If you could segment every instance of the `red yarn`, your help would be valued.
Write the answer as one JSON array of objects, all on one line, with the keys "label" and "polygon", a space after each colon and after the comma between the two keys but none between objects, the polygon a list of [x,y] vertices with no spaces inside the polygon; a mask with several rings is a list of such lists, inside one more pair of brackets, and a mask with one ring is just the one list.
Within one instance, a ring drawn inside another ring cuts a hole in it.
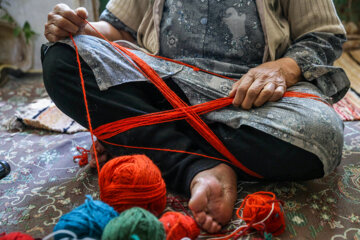
[{"label": "red yarn", "polygon": [[19,232],[13,232],[8,234],[4,233],[0,234],[0,240],[33,240],[35,239],[31,236],[27,234]]},{"label": "red yarn", "polygon": [[200,234],[200,230],[197,225],[193,218],[189,217],[191,216],[186,216],[178,212],[166,212],[159,220],[164,226],[164,227],[166,234],[166,240],[180,240],[185,237],[187,237],[193,240],[197,238]]},{"label": "red yarn", "polygon": [[158,217],[164,210],[166,205],[166,187],[160,171],[154,163],[145,155],[127,155],[114,158],[105,164],[101,170],[99,176],[100,196],[101,200],[113,207],[116,211],[121,212],[132,207],[141,207],[151,212]]},{"label": "red yarn", "polygon": [[76,147],[78,151],[80,154],[81,155],[74,156],[73,159],[74,163],[78,158],[78,163],[80,167],[82,167],[88,164],[88,155],[90,152],[90,151],[82,147]]},{"label": "red yarn", "polygon": [[[255,192],[257,193],[250,194],[246,196],[241,205],[237,211],[238,218],[243,219],[246,223],[235,230],[230,234],[226,235],[220,234],[212,235],[216,237],[211,240],[222,240],[237,239],[242,236],[247,235],[251,229],[255,229],[259,231],[265,236],[265,240],[267,236],[271,235],[277,236],[284,232],[285,228],[285,222],[284,213],[281,205],[281,201],[277,200],[275,194],[271,192]],[[242,214],[239,213],[242,209]]]},{"label": "red yarn", "polygon": [[[177,111],[172,112],[178,114],[170,118],[167,116],[158,122],[166,122],[175,120],[184,119],[212,146],[220,153],[227,158],[227,160],[219,159],[223,161],[228,162],[239,168],[248,174],[259,178],[263,178],[261,175],[249,169],[236,159],[232,154],[220,140],[199,116],[199,113],[194,110],[196,106],[189,107],[185,102],[172,91],[155,71],[144,61],[128,49],[110,41],[93,27],[90,23],[84,20],[91,27],[105,40],[110,44],[126,59],[140,72],[151,82],[155,85],[168,101]],[[105,127],[104,129],[96,131],[97,136],[102,140],[109,138],[109,134],[115,134],[128,130],[129,121],[133,121],[131,128],[141,126],[148,125],[148,123],[143,120],[138,122],[139,118],[134,118],[130,119],[123,119],[122,122],[125,128],[114,131],[113,126]],[[100,171],[95,147],[93,138],[94,132],[92,128],[90,116],[87,103],[84,81],[81,69],[81,65],[78,50],[75,42],[72,36],[70,36],[75,48],[81,82],[82,89],[89,127],[92,139],[97,165],[98,172]],[[134,146],[128,146],[107,142],[107,143],[123,147],[167,151],[170,149],[149,148]],[[218,102],[223,100],[218,99],[209,103],[209,109],[205,109],[204,111],[213,110],[218,108]],[[195,67],[191,67],[196,71],[202,71],[219,76],[224,77]],[[151,116],[150,119],[153,120],[151,124],[157,123],[156,116]],[[169,150],[175,152],[180,152],[194,154],[194,153],[178,150]],[[224,102],[231,104],[231,99],[226,98]],[[316,100],[317,96],[314,95],[310,97],[308,96],[305,98],[311,98]],[[178,62],[184,65],[191,66],[184,63]],[[106,135],[105,137],[101,137],[101,135]]]},{"label": "red yarn", "polygon": [[[277,200],[275,194],[271,192],[257,192],[247,196],[243,201],[240,207],[237,211],[237,216],[242,219],[252,228],[269,233],[275,236],[279,235],[284,232],[285,228],[285,223],[284,212],[281,205],[281,201]],[[239,214],[242,209],[242,215]]]}]

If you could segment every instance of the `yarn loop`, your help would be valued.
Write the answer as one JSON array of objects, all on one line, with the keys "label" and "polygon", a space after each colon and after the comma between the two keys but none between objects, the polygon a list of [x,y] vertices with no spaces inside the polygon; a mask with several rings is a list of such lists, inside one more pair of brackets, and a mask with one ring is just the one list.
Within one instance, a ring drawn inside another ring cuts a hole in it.
[{"label": "yarn loop", "polygon": [[[280,201],[276,199],[275,193],[269,192],[255,192],[257,193],[250,194],[246,196],[237,212],[237,216],[245,221],[250,227],[263,232],[270,233],[275,236],[277,236],[284,232],[285,228],[285,223],[284,212]],[[242,209],[242,215],[239,214]]]}]

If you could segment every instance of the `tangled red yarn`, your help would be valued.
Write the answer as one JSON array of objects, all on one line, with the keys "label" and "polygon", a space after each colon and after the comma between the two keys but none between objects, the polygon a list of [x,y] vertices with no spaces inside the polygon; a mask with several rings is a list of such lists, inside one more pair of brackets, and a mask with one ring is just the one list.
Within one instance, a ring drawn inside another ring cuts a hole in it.
[{"label": "tangled red yarn", "polygon": [[6,234],[4,233],[0,234],[0,240],[34,240],[34,238],[27,234],[26,234],[19,232],[11,232],[13,233]]},{"label": "tangled red yarn", "polygon": [[[285,228],[285,223],[284,212],[280,201],[276,199],[275,193],[270,192],[255,192],[257,193],[250,194],[246,196],[237,212],[238,217],[244,220],[248,224],[250,228],[265,232],[270,233],[275,236],[277,236],[284,232]],[[239,214],[242,209],[242,215]]]},{"label": "tangled red yarn", "polygon": [[116,211],[121,212],[132,207],[141,207],[151,212],[158,217],[164,210],[166,205],[166,187],[160,171],[156,165],[145,155],[127,155],[114,158],[105,164],[101,170],[99,176],[100,196],[101,200],[113,207]]},{"label": "tangled red yarn", "polygon": [[166,234],[166,240],[179,240],[185,237],[187,237],[191,239],[195,239],[199,236],[200,232],[200,230],[192,217],[184,215],[178,212],[167,212],[159,219],[163,224]]}]

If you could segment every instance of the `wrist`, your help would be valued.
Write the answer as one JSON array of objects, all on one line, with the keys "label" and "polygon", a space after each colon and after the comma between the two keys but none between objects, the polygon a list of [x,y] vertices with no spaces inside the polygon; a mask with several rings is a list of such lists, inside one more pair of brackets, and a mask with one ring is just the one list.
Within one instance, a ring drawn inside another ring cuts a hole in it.
[{"label": "wrist", "polygon": [[302,73],[300,68],[297,63],[294,59],[287,57],[282,58],[277,60],[276,61],[279,65],[280,66],[286,82],[288,88],[289,87],[293,85],[302,80]]}]

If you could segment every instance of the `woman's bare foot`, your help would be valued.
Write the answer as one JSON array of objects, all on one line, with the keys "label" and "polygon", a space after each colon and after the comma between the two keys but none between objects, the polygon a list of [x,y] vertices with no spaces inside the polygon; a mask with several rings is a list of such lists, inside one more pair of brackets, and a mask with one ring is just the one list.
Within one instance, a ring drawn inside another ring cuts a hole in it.
[{"label": "woman's bare foot", "polygon": [[237,179],[236,174],[232,168],[225,164],[219,164],[219,165],[211,169],[203,171],[197,174],[192,181],[190,186],[191,192],[191,197],[189,203],[189,207],[192,211],[195,219],[199,226],[204,230],[210,233],[218,232],[221,228],[221,226],[226,224],[231,220],[232,214],[237,197]]},{"label": "woman's bare foot", "polygon": [[[99,141],[95,141],[95,146],[99,163],[100,167],[102,165],[112,158],[111,154],[108,153],[105,148]],[[96,168],[96,162],[94,150],[92,145],[90,148],[90,156],[91,158],[89,164],[91,168]]]}]

